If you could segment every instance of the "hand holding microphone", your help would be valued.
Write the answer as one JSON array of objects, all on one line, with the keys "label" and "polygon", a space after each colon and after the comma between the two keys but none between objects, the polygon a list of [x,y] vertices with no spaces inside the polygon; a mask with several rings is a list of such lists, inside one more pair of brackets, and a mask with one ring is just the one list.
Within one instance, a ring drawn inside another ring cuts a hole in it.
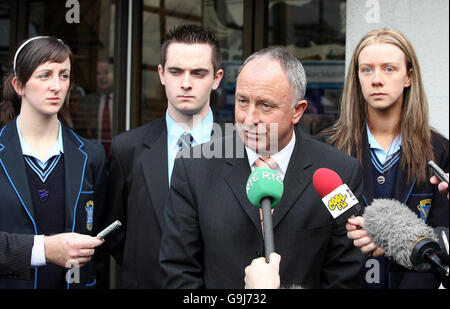
[{"label": "hand holding microphone", "polygon": [[268,264],[264,258],[260,258],[254,259],[250,265],[245,268],[245,289],[276,289],[280,288],[280,281],[279,268],[281,260],[281,256],[274,252],[270,254],[270,260]]},{"label": "hand holding microphone", "polygon": [[347,232],[347,237],[353,241],[354,246],[360,249],[363,254],[376,257],[385,255],[385,251],[377,246],[372,240],[369,236],[364,228],[364,218],[360,216],[356,216],[358,217],[353,217],[348,219],[346,226]]},{"label": "hand holding microphone", "polygon": [[409,269],[422,270],[426,269],[426,264],[430,265],[443,278],[448,280],[449,269],[448,268],[448,255],[443,259],[440,247],[433,229],[427,225],[414,214],[408,207],[397,201],[385,199],[375,199],[370,206],[366,207],[363,215],[365,227],[368,235],[378,246],[382,248],[391,255],[395,262]]}]

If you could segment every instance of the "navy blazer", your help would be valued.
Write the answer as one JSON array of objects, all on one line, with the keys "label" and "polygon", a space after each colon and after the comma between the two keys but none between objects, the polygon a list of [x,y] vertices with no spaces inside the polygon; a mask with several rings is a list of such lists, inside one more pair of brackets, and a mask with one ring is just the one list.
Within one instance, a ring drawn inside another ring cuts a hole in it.
[{"label": "navy blazer", "polygon": [[[95,235],[102,227],[96,225],[98,218],[102,216],[102,203],[104,199],[106,186],[106,174],[105,153],[103,147],[99,143],[82,138],[66,127],[62,125],[62,134],[64,150],[65,190],[65,230],[60,232],[73,232],[91,235]],[[0,190],[1,194],[0,213],[0,231],[11,233],[37,235],[36,223],[34,217],[34,212],[25,164],[17,131],[16,118],[0,130]],[[80,269],[80,283],[67,283],[67,288],[83,288],[96,286],[96,274],[94,266],[94,259]],[[39,273],[38,266],[32,270],[30,265],[31,280],[14,280],[0,279],[0,288],[36,288],[37,277]],[[93,205],[93,223],[90,222],[92,210]]]},{"label": "navy blazer", "polygon": [[[449,202],[446,196],[440,193],[436,185],[431,184],[428,180],[424,183],[418,183],[416,177],[412,179],[408,179],[407,171],[400,166],[397,173],[394,190],[392,198],[403,203],[420,218],[432,227],[443,226],[449,227]],[[390,274],[389,288],[437,288],[439,283],[432,274],[428,274],[407,272],[405,268],[393,263],[390,270],[397,275]],[[374,171],[371,161],[370,149],[366,132],[364,131],[363,150],[364,186],[363,199],[366,206],[370,205],[374,199],[375,181]],[[433,151],[435,158],[435,163],[443,169],[447,174],[449,171],[449,140],[432,131],[431,138]]]}]

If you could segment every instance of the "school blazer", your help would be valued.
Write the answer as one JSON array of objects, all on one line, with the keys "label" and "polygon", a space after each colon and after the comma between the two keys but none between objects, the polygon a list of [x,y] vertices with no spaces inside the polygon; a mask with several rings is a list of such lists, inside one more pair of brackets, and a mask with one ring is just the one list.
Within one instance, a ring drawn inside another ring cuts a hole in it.
[{"label": "school blazer", "polygon": [[[416,178],[408,179],[407,171],[399,166],[397,173],[393,195],[393,199],[397,200],[404,204],[413,212],[430,226],[434,228],[440,226],[449,227],[449,202],[446,196],[440,193],[436,185],[431,184],[428,180],[424,183],[418,183]],[[413,289],[438,288],[439,282],[432,274],[414,273],[394,263],[391,269],[395,276],[391,274],[390,281],[390,288]],[[364,204],[367,206],[371,204],[374,198],[375,182],[374,169],[371,163],[370,149],[366,132],[364,132],[363,151],[364,187],[363,196]],[[432,131],[431,136],[432,147],[435,158],[435,163],[439,166],[447,173],[449,172],[449,140]]]},{"label": "school blazer", "polygon": [[[102,227],[95,224],[102,215],[102,203],[104,199],[106,186],[106,169],[104,148],[99,143],[82,138],[69,129],[62,125],[62,131],[64,151],[65,186],[65,230],[60,232],[73,232],[91,235],[95,235]],[[0,191],[1,195],[0,210],[0,231],[11,233],[37,235],[36,224],[26,169],[17,132],[16,120],[14,119],[0,130]],[[79,280],[74,275],[72,279],[73,283],[68,283],[66,288],[83,288],[94,287],[96,283],[96,273],[94,265],[96,256],[92,260],[80,269]],[[29,280],[11,280],[3,278],[11,278],[17,275],[12,273],[0,276],[0,288],[36,288],[37,276],[39,276],[39,267],[34,268],[30,267]]]}]

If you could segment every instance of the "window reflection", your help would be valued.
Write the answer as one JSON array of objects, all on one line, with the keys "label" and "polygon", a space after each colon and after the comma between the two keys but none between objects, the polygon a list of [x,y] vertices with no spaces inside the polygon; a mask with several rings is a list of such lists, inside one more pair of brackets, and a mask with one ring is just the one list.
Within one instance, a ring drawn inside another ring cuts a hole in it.
[{"label": "window reflection", "polygon": [[311,0],[307,1],[301,0],[269,0],[269,29],[268,38],[269,46],[283,46],[300,59],[304,66],[308,83],[306,94],[306,98],[309,104],[305,114],[301,120],[300,126],[310,134],[315,134],[332,125],[336,119],[339,107],[339,101],[342,91],[345,75],[345,14],[346,0]]},{"label": "window reflection", "polygon": [[80,6],[80,23],[68,23],[66,19],[67,8],[65,6],[65,1],[55,0],[48,0],[44,1],[29,1],[29,37],[36,35],[52,35],[61,39],[71,47],[73,55],[71,78],[71,91],[69,99],[69,105],[62,108],[59,117],[62,122],[84,137],[100,141],[104,146],[107,154],[111,141],[113,106],[114,100],[112,90],[114,66],[114,25],[115,7],[114,0],[79,0]]},{"label": "window reflection", "polygon": [[163,1],[151,0],[143,0],[143,14],[142,83],[143,102],[140,113],[140,125],[164,115],[167,107],[167,101],[157,73],[157,67],[160,62],[160,46],[166,35],[174,26],[181,24],[203,24],[215,32],[220,44],[223,58],[223,68],[225,72],[224,78],[218,90],[211,93],[211,106],[216,118],[221,121],[234,121],[234,97],[237,69],[242,61],[243,8],[243,0],[211,1],[183,0],[167,0]]}]

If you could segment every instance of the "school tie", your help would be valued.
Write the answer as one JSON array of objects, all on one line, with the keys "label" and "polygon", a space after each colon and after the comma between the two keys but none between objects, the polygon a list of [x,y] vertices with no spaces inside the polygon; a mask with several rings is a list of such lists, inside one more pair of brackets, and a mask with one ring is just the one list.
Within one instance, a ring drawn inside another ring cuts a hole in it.
[{"label": "school tie", "polygon": [[187,132],[184,132],[180,137],[177,143],[179,150],[183,150],[192,146],[193,138],[191,134]]},{"label": "school tie", "polygon": [[[274,159],[270,157],[264,157],[266,158],[259,157],[254,163],[255,166],[258,167],[262,167],[269,168],[275,170],[276,166],[277,168],[277,163]],[[264,237],[263,218],[262,210],[261,207],[259,210],[262,233],[263,239]],[[272,215],[274,210],[275,209],[272,209]]]},{"label": "school tie", "polygon": [[105,102],[103,112],[101,136],[101,141],[105,149],[106,156],[108,156],[111,144],[111,119],[110,114],[109,99],[109,95],[105,95]]}]

